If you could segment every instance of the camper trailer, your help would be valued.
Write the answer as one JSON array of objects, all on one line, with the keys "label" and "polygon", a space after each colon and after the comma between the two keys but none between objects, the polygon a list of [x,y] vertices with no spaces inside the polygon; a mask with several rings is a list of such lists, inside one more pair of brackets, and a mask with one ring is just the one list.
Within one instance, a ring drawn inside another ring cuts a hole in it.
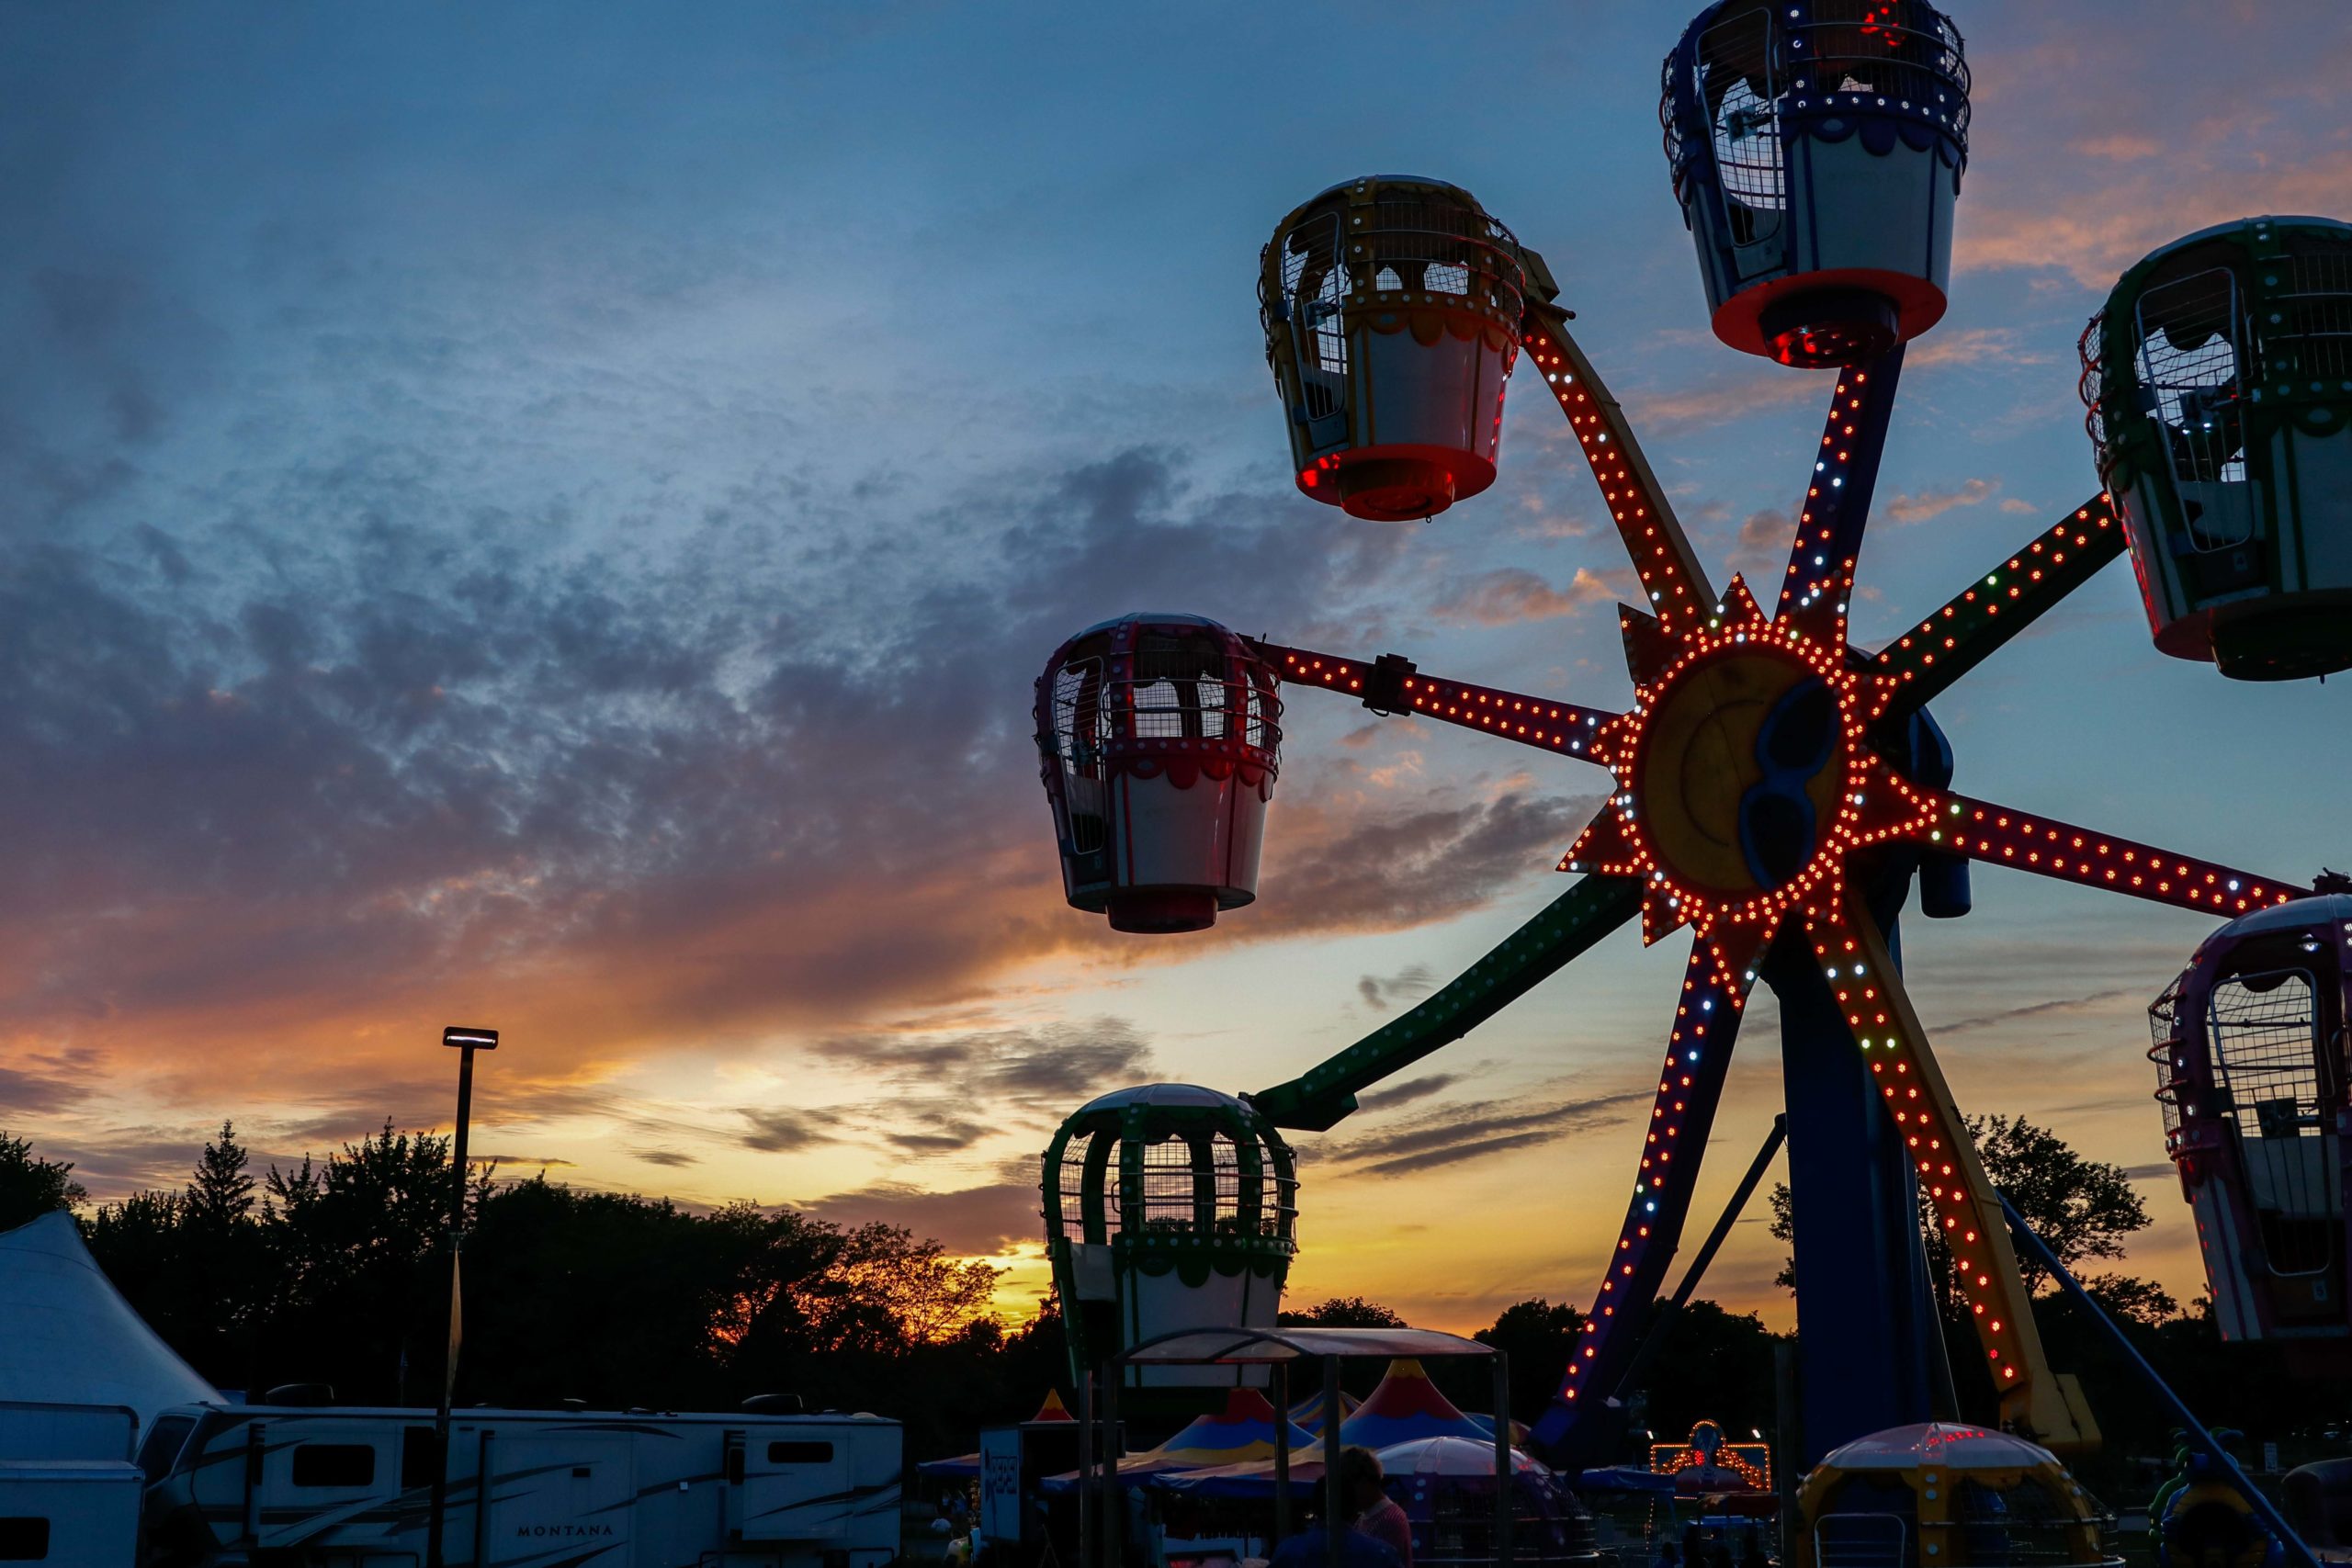
[{"label": "camper trailer", "polygon": [[82,1568],[135,1568],[142,1475],[130,1460],[139,1416],[128,1406],[0,1401],[0,1562],[45,1562]]},{"label": "camper trailer", "polygon": [[[582,1562],[606,1568],[879,1568],[899,1551],[902,1437],[899,1423],[868,1415],[686,1414],[473,1409],[455,1413],[450,1432],[443,1560],[481,1568]],[[161,1415],[139,1456],[151,1478],[144,1515],[148,1562],[160,1568],[227,1568],[263,1562],[290,1568],[406,1568],[424,1562],[436,1444],[430,1413],[392,1407],[188,1406]]]}]

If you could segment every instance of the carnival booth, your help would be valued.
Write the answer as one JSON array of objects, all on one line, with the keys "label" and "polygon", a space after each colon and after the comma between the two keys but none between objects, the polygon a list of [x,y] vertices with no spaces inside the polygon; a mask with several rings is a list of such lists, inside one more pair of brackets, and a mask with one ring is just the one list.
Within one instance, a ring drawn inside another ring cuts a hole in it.
[{"label": "carnival booth", "polygon": [[1769,1517],[1777,1510],[1770,1446],[1760,1440],[1745,1443],[1732,1442],[1716,1421],[1702,1420],[1695,1424],[1686,1442],[1651,1445],[1651,1472],[1669,1479],[1676,1497],[1704,1500],[1717,1513],[1747,1517]]},{"label": "carnival booth", "polygon": [[1697,246],[1715,335],[1729,346],[1803,367],[1854,364],[1885,352],[1931,328],[1945,311],[1954,209],[1966,157],[1970,82],[1960,33],[1947,17],[1918,0],[1861,5],[1841,0],[1722,0],[1699,15],[1664,65],[1661,115],[1675,192]]},{"label": "carnival booth", "polygon": [[1213,926],[1217,913],[1254,900],[1265,815],[1278,773],[1281,704],[1274,672],[1242,638],[1206,617],[1170,613],[1136,613],[1088,627],[1057,648],[1035,684],[1035,738],[1059,849],[1066,897],[1077,909],[1106,915],[1114,931],[1153,933],[1187,932]]},{"label": "carnival booth", "polygon": [[1428,518],[1494,482],[1505,389],[1519,350],[1531,258],[1468,191],[1444,182],[1407,176],[1367,176],[1332,186],[1285,217],[1262,252],[1259,297],[1267,353],[1288,417],[1293,468],[1300,491],[1361,518],[1385,521]]},{"label": "carnival booth", "polygon": [[2010,1435],[1955,1423],[1925,1423],[1877,1432],[1835,1449],[1805,1477],[1797,1498],[1800,1528],[1793,1555],[1794,1568],[1838,1568],[1842,1564],[1869,1563],[1895,1568],[2113,1568],[2122,1561],[2107,1553],[2100,1534],[2111,1521],[2048,1450]]}]

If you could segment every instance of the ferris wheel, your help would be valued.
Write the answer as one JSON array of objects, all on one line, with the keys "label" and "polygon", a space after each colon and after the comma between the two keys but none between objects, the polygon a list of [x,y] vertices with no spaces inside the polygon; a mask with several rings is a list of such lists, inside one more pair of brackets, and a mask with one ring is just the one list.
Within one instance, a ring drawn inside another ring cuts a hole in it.
[{"label": "ferris wheel", "polygon": [[[1192,1320],[1268,1321],[1295,1244],[1295,1165],[1281,1130],[1330,1128],[1371,1085],[1461,1036],[1637,917],[1645,944],[1690,932],[1623,1219],[1568,1371],[1533,1439],[1556,1456],[1590,1454],[1681,1240],[1745,1007],[1759,981],[1780,998],[1807,1454],[1935,1413],[1943,1355],[1912,1195],[1926,1194],[2007,1427],[2063,1452],[2096,1445],[2098,1429],[2071,1379],[2049,1366],[1995,1192],[1905,987],[1892,930],[1914,881],[1931,918],[1967,912],[1972,863],[1992,864],[2234,920],[2312,897],[2312,888],[1951,787],[1952,755],[1928,706],[2120,555],[2130,555],[2158,649],[2245,680],[2305,677],[2352,666],[2352,227],[2323,219],[2256,218],[2192,234],[2129,272],[2083,339],[2084,384],[2102,488],[2000,557],[1883,648],[1850,641],[1849,604],[1907,344],[1944,315],[1953,216],[1967,155],[1969,76],[1960,31],[1930,5],[1724,0],[1700,16],[1665,62],[1661,113],[1673,187],[1695,242],[1717,339],[1783,365],[1837,371],[1778,581],[1712,579],[1615,399],[1577,342],[1544,261],[1460,186],[1421,177],[1359,177],[1330,187],[1284,218],[1261,255],[1261,313],[1300,493],[1371,523],[1432,517],[1493,484],[1508,381],[1532,373],[1566,420],[1641,587],[1620,615],[1631,699],[1583,703],[1432,675],[1410,661],[1250,639],[1197,615],[1137,612],[1092,626],[1056,650],[1037,685],[1036,728],[1069,902],[1127,931],[1193,931],[1250,902],[1280,757],[1283,688],[1302,686],[1507,740],[1607,775],[1608,800],[1558,863],[1579,879],[1543,911],[1419,1006],[1298,1077],[1247,1096],[1127,1090],[1073,1116],[1046,1156],[1047,1241],[1078,1362]],[[2266,917],[2327,933],[2340,1023],[2346,920]],[[2220,1101],[2182,1057],[2180,1102]]]}]

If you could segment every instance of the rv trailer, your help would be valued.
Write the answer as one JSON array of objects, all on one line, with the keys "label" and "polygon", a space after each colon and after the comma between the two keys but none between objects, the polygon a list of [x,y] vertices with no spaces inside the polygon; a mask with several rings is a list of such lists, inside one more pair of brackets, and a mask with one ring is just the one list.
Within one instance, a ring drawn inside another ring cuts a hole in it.
[{"label": "rv trailer", "polygon": [[131,1461],[139,1416],[128,1406],[0,1401],[0,1562],[47,1562],[80,1568],[136,1568],[142,1474]]},{"label": "rv trailer", "polygon": [[[455,1412],[450,1435],[444,1561],[473,1568],[880,1568],[899,1553],[903,1436],[898,1422],[866,1415],[672,1414],[477,1409]],[[158,1416],[140,1456],[150,1477],[144,1519],[150,1568],[413,1568],[424,1561],[435,1454],[432,1412],[399,1408],[206,1405],[170,1410]]]}]

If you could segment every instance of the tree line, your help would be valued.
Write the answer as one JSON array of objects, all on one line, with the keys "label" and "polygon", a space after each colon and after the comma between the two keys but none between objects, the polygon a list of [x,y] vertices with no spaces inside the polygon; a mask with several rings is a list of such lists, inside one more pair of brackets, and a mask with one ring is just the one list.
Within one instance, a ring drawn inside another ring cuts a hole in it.
[{"label": "tree line", "polygon": [[[1055,1303],[1023,1324],[1007,1325],[991,1305],[999,1273],[899,1226],[839,1224],[794,1211],[740,1202],[706,1212],[644,1196],[581,1190],[544,1176],[502,1181],[487,1164],[468,1173],[464,1267],[465,1337],[458,1403],[546,1407],[573,1398],[598,1408],[729,1409],[755,1393],[797,1393],[809,1409],[869,1410],[905,1421],[910,1458],[969,1450],[980,1426],[1024,1418],[1068,1374]],[[447,1137],[385,1129],[313,1162],[256,1175],[226,1122],[180,1187],[93,1205],[67,1164],[39,1158],[28,1140],[0,1133],[0,1230],[59,1209],[74,1212],[96,1260],[142,1317],[214,1385],[260,1394],[282,1382],[326,1382],[343,1403],[428,1404],[435,1397],[447,1318],[447,1224],[454,1178]],[[2140,1349],[2209,1422],[2242,1427],[2252,1440],[2286,1439],[2350,1416],[2332,1384],[2289,1376],[2271,1348],[2222,1344],[2205,1302],[2181,1305],[2150,1281],[2109,1272],[2089,1282]],[[1775,1336],[1758,1318],[1700,1299],[1678,1315],[1647,1373],[1630,1425],[1671,1440],[1705,1417],[1736,1433],[1775,1430]],[[2054,1134],[2019,1119],[1993,1118],[1972,1126],[1987,1170],[2072,1269],[2118,1258],[2149,1216],[2120,1168],[2084,1159]],[[2168,1422],[2088,1324],[2037,1278],[2036,1315],[2054,1367],[2077,1373],[2109,1438],[2108,1480],[2131,1455],[2166,1452]],[[1586,1321],[1577,1306],[1534,1298],[1510,1305],[1476,1337],[1510,1353],[1511,1411],[1532,1420],[1558,1386]],[[1962,1418],[1990,1423],[1996,1413],[1963,1305],[1947,1299],[1946,1334]],[[1370,1327],[1401,1321],[1381,1304],[1345,1296],[1284,1313],[1285,1321]],[[1463,1408],[1483,1413],[1492,1402],[1483,1370],[1437,1361],[1430,1370]],[[1790,1236],[1784,1190],[1772,1199],[1774,1235]]]},{"label": "tree line", "polygon": [[[938,1243],[887,1224],[840,1225],[793,1211],[739,1202],[704,1213],[658,1198],[582,1190],[539,1176],[506,1182],[486,1165],[469,1172],[463,1261],[464,1335],[457,1402],[533,1408],[578,1398],[597,1408],[730,1409],[756,1393],[797,1393],[808,1409],[873,1410],[907,1421],[910,1453],[935,1453],[984,1423],[1026,1416],[1062,1374],[1058,1323],[1049,1317],[1010,1328],[989,1309],[998,1271],[948,1256]],[[76,1210],[91,1253],[134,1309],[208,1381],[258,1399],[273,1385],[325,1382],[340,1403],[427,1404],[436,1398],[448,1319],[448,1228],[454,1182],[448,1137],[385,1129],[313,1162],[256,1175],[227,1122],[178,1190],[150,1190],[93,1207],[67,1165],[37,1157],[27,1140],[0,1135],[0,1230],[55,1209]]]}]

